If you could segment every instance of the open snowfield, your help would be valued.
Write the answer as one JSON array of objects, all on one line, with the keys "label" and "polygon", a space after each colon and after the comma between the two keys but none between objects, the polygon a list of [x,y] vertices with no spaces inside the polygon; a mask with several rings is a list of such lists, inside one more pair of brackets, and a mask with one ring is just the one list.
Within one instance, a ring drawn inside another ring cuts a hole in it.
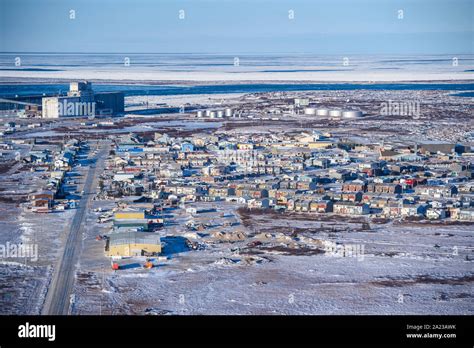
[{"label": "open snowfield", "polygon": [[[109,68],[97,69],[77,69],[69,68],[58,71],[0,70],[0,79],[17,78],[84,80],[111,80],[118,81],[122,80],[135,81],[185,81],[202,82],[217,81],[221,82],[240,81],[297,81],[320,82],[354,82],[377,81],[381,82],[398,81],[440,81],[472,79],[472,73],[461,69],[449,69],[449,60],[445,71],[416,70],[412,71],[388,70],[363,70],[342,69],[338,71],[327,69],[327,71],[318,66],[309,66],[301,71],[284,71],[280,72],[271,70],[261,71],[254,71],[254,69],[247,69],[243,66],[229,68],[223,71],[172,71],[127,67],[113,69]],[[284,70],[285,66],[280,68]]]},{"label": "open snowfield", "polygon": [[0,258],[0,279],[2,280],[0,288],[0,300],[1,314],[40,314],[44,299],[52,274],[52,267],[58,258],[64,242],[64,229],[73,214],[72,210],[60,213],[44,214],[37,214],[23,211],[8,204],[2,204],[2,213],[0,219],[0,241],[3,246],[13,245],[24,245],[36,248],[37,252],[37,259],[32,257],[12,257]]},{"label": "open snowfield", "polygon": [[376,81],[380,82],[397,81],[438,81],[472,79],[472,73],[461,71],[431,72],[410,72],[390,71],[330,71],[326,72],[322,71],[314,72],[310,71],[296,72],[238,72],[217,72],[213,71],[199,72],[154,71],[138,69],[106,70],[71,70],[61,71],[0,71],[0,78],[22,78],[82,80],[113,80],[118,81],[122,80],[141,81],[191,81],[195,82],[210,81],[221,81],[225,82],[234,81],[295,81],[328,82],[357,82]]},{"label": "open snowfield", "polygon": [[[354,55],[274,54],[251,55],[185,54],[68,54],[3,53],[0,57],[0,80],[38,79],[99,80],[117,81],[124,80],[132,81],[221,82],[229,83],[239,81],[296,81],[327,82],[410,81],[473,80],[472,54],[442,55]],[[21,62],[20,66],[14,65],[18,57]]]}]

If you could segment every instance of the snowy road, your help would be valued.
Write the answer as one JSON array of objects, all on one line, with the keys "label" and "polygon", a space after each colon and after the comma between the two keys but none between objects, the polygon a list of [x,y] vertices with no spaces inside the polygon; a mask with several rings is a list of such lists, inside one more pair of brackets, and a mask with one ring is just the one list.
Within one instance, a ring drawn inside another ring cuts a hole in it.
[{"label": "snowy road", "polygon": [[89,207],[93,194],[92,190],[95,186],[96,177],[95,175],[97,163],[100,163],[107,154],[108,147],[101,143],[101,148],[95,158],[95,162],[91,163],[83,188],[84,193],[78,207],[75,215],[70,226],[66,244],[64,248],[64,252],[59,262],[59,267],[57,267],[44,304],[43,310],[43,314],[56,315],[67,315],[69,311],[70,301],[70,297],[74,284],[75,267],[81,243],[81,236],[86,209]]}]

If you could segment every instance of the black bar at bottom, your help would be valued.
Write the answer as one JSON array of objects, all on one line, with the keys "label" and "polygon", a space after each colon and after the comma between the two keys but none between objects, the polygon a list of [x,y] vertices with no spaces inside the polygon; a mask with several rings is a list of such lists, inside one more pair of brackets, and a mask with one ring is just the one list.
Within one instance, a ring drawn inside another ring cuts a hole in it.
[{"label": "black bar at bottom", "polygon": [[[150,344],[161,346],[168,344],[200,344],[225,346],[229,343],[245,346],[250,343],[260,345],[284,345],[292,347],[310,342],[328,345],[420,346],[474,347],[473,316],[67,316],[0,316],[0,348],[26,345],[46,347],[50,346],[79,345],[87,346],[102,345],[136,345]],[[44,325],[54,325],[54,341],[52,340],[51,327],[41,327]],[[40,334],[47,337],[30,337]]]}]

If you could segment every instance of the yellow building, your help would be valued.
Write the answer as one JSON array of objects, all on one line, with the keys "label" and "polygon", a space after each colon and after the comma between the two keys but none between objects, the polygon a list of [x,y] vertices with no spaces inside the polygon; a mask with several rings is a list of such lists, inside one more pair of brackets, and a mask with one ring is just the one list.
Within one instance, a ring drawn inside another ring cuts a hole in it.
[{"label": "yellow building", "polygon": [[241,150],[252,150],[254,147],[254,145],[250,143],[238,143],[237,146],[238,149]]},{"label": "yellow building", "polygon": [[112,234],[110,236],[106,248],[106,255],[110,257],[115,256],[125,257],[158,255],[162,251],[162,247],[159,235],[153,233],[139,232],[131,231],[133,232],[124,232]]},{"label": "yellow building", "polygon": [[317,148],[327,148],[332,147],[334,143],[330,141],[317,141],[319,142],[314,142],[308,143],[308,148],[312,149]]},{"label": "yellow building", "polygon": [[305,134],[296,138],[296,139],[299,143],[303,143],[305,144],[310,143],[315,141],[315,136],[311,134]]},{"label": "yellow building", "polygon": [[141,211],[126,211],[116,212],[114,217],[118,220],[123,219],[145,219],[145,211],[143,210]]}]

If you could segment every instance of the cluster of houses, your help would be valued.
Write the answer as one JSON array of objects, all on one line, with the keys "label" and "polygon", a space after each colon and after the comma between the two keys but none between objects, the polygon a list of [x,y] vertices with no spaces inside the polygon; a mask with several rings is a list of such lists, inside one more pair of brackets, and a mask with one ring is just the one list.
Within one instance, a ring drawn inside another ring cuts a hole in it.
[{"label": "cluster of houses", "polygon": [[228,133],[197,134],[187,137],[171,137],[167,134],[155,133],[153,138],[143,138],[135,134],[129,134],[116,139],[114,148],[107,163],[107,171],[102,178],[100,195],[104,198],[118,198],[126,196],[142,196],[162,206],[179,206],[185,202],[204,201],[230,201],[254,209],[272,209],[280,211],[318,213],[329,213],[341,215],[365,215],[390,218],[448,219],[474,221],[473,178],[472,154],[464,148],[460,152],[458,146],[438,146],[434,143],[421,147],[408,145],[400,147],[366,143],[361,144],[349,139],[338,139],[327,133],[315,131],[295,134],[232,135]]},{"label": "cluster of houses", "polygon": [[67,199],[69,192],[65,189],[66,185],[66,174],[71,170],[78,153],[82,147],[88,146],[76,139],[71,139],[63,144],[52,144],[48,142],[39,142],[33,141],[33,148],[22,160],[25,164],[29,165],[32,171],[41,172],[46,179],[42,189],[28,195],[28,207],[31,211],[41,213],[47,213],[53,210],[62,210],[75,207],[77,202],[73,199]]}]

